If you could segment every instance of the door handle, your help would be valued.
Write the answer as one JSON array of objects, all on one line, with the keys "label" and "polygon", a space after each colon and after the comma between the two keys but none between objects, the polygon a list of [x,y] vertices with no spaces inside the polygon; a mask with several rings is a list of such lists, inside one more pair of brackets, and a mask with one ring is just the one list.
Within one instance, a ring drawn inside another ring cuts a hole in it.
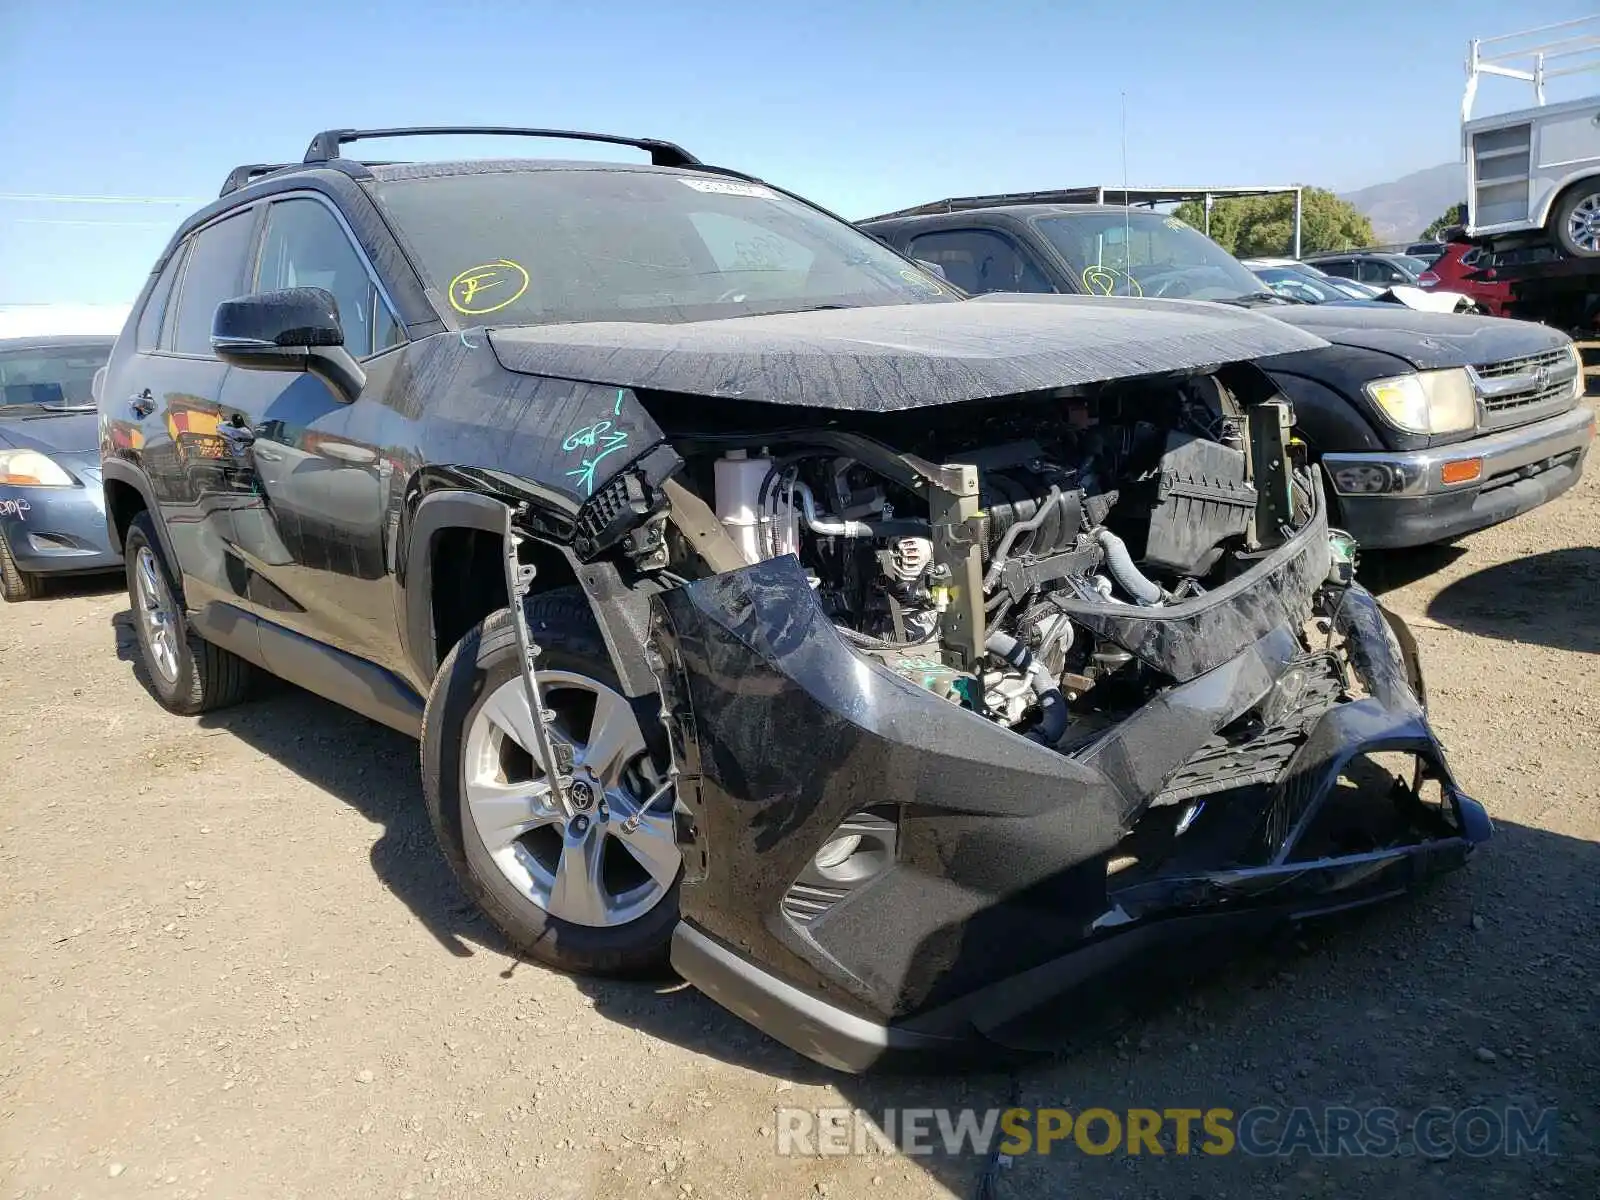
[{"label": "door handle", "polygon": [[253,452],[256,459],[269,462],[278,462],[282,460],[282,456],[280,452],[264,449],[257,443],[254,448]]},{"label": "door handle", "polygon": [[129,398],[128,403],[130,408],[135,415],[141,419],[148,416],[154,411],[155,403],[151,389],[147,388]]},{"label": "door handle", "polygon": [[339,442],[323,442],[320,447],[321,451],[329,457],[339,461],[355,465],[370,465],[378,460],[375,451],[368,447]]}]

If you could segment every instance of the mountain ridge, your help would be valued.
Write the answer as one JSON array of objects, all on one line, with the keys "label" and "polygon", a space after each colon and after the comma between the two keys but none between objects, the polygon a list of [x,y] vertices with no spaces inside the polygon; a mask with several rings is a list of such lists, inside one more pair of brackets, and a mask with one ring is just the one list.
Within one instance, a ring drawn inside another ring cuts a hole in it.
[{"label": "mountain ridge", "polygon": [[1384,244],[1419,239],[1424,228],[1453,205],[1461,203],[1466,199],[1465,168],[1461,162],[1448,162],[1410,173],[1397,179],[1338,194],[1370,219],[1378,242]]}]

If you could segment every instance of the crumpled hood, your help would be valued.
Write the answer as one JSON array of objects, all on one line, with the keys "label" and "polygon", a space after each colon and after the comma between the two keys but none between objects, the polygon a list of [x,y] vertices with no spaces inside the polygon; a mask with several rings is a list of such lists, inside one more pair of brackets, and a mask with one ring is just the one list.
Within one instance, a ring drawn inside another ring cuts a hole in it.
[{"label": "crumpled hood", "polygon": [[1368,306],[1311,305],[1274,309],[1273,317],[1335,344],[1377,351],[1403,359],[1419,369],[1487,364],[1562,347],[1567,340],[1563,334],[1538,324],[1504,318],[1418,311],[1396,304],[1380,304]]},{"label": "crumpled hood", "polygon": [[613,322],[497,329],[488,336],[500,363],[512,371],[601,384],[839,410],[888,412],[1207,366],[1324,347],[1323,340],[1260,314],[1215,305],[1180,301],[1067,296],[986,295],[966,301],[857,308],[672,324]]},{"label": "crumpled hood", "polygon": [[0,412],[0,448],[32,449],[47,453],[79,453],[97,449],[97,413],[89,411],[77,413],[30,414],[24,417]]}]

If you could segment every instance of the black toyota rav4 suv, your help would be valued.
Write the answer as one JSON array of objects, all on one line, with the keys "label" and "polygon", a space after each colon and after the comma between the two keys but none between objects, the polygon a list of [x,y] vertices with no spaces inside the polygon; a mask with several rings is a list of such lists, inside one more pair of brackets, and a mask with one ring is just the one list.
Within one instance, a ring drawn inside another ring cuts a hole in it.
[{"label": "black toyota rav4 suv", "polygon": [[1032,1048],[1081,1025],[1112,973],[1181,961],[1169,952],[1384,898],[1464,860],[1490,824],[1454,781],[1425,716],[1421,676],[1407,631],[1354,582],[1350,540],[1329,527],[1322,486],[1291,443],[1292,409],[1256,360],[1323,344],[1280,321],[1215,305],[1043,297],[968,297],[824,210],[663,142],[530,130],[494,132],[617,143],[649,157],[638,165],[528,160],[364,165],[342,147],[389,130],[318,134],[302,164],[238,168],[218,200],[186,221],[153,268],[98,394],[107,515],[127,567],[144,679],[161,704],[191,714],[241,699],[254,669],[265,669],[420,738],[423,793],[450,866],[516,951],[565,969],[626,974],[671,965],[720,1002],[814,1059],[846,1069],[972,1047]]}]

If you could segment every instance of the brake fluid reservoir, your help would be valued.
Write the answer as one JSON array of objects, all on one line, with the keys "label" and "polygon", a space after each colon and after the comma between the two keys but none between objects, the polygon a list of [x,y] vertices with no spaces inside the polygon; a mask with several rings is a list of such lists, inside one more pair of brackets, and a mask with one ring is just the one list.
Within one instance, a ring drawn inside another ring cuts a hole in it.
[{"label": "brake fluid reservoir", "polygon": [[745,450],[732,450],[714,463],[715,513],[748,562],[754,564],[762,560],[760,490],[773,461],[764,455],[751,458]]}]

